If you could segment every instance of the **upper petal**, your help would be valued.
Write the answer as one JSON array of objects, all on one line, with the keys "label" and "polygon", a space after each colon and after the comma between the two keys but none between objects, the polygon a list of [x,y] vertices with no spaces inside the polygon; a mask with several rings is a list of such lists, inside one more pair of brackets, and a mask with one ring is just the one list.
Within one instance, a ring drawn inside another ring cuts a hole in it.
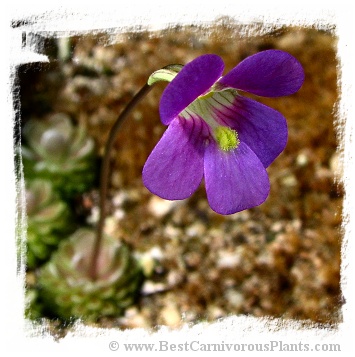
[{"label": "upper petal", "polygon": [[153,193],[164,199],[173,200],[185,199],[190,196],[197,189],[201,182],[203,175],[203,164],[204,142],[206,135],[206,126],[201,119],[188,119],[190,120],[176,118],[171,123],[160,140],[151,153],[146,162],[143,169],[143,181],[145,186]]},{"label": "upper petal", "polygon": [[207,54],[198,57],[184,66],[180,72],[176,76],[167,86],[162,95],[160,103],[160,114],[163,124],[168,124],[183,110],[199,96],[209,90],[222,74],[224,69],[224,65],[223,61],[219,56],[212,54]]},{"label": "upper petal", "polygon": [[248,146],[241,142],[237,149],[229,152],[225,152],[220,150],[215,142],[211,142],[211,144],[206,148],[205,155],[204,171],[207,196],[211,208],[216,212],[222,214],[231,214],[260,205],[266,200],[270,190],[270,185],[268,176],[266,170],[258,158]]},{"label": "upper petal", "polygon": [[303,84],[305,75],[302,66],[298,60],[288,53],[280,50],[267,50],[248,57],[241,62],[218,82],[222,86],[235,88],[261,96],[270,97],[275,97],[289,95],[298,91]]},{"label": "upper petal", "polygon": [[265,167],[269,166],[284,149],[287,143],[288,133],[286,120],[281,113],[271,108],[252,99],[238,95],[234,96],[226,90],[211,98],[211,102],[215,100],[214,108],[215,114],[218,118],[220,122],[236,130],[240,141],[246,143],[249,147],[258,157]]}]

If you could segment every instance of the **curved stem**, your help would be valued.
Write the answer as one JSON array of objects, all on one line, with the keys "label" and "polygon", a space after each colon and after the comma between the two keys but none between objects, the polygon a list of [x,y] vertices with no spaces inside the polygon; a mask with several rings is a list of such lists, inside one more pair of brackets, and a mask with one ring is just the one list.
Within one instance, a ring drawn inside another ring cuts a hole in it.
[{"label": "curved stem", "polygon": [[131,113],[134,108],[149,92],[153,86],[151,85],[145,84],[137,94],[133,98],[131,101],[119,116],[111,129],[105,147],[102,165],[100,175],[99,209],[99,218],[96,237],[93,248],[90,267],[90,276],[94,281],[97,277],[97,263],[101,246],[106,213],[106,199],[110,174],[109,175],[110,163],[110,155],[117,133],[126,117]]}]

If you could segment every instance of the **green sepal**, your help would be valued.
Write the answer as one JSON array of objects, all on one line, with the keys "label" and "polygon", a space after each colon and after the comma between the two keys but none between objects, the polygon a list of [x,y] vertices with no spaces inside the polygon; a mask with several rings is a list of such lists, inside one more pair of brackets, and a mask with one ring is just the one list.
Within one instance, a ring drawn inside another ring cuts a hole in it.
[{"label": "green sepal", "polygon": [[183,67],[182,65],[177,64],[173,64],[167,66],[152,73],[148,79],[147,84],[150,85],[160,81],[164,81],[171,82]]}]

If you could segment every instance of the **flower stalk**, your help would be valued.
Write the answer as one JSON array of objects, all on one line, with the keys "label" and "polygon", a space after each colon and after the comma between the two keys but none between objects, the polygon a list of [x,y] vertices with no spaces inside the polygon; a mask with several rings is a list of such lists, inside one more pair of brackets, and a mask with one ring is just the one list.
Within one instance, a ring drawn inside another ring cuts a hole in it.
[{"label": "flower stalk", "polygon": [[96,280],[97,276],[97,263],[102,243],[104,226],[106,215],[106,200],[110,175],[110,166],[111,152],[118,132],[121,126],[124,121],[139,103],[149,92],[152,88],[152,84],[145,84],[124,109],[117,119],[110,130],[108,139],[105,146],[104,151],[103,160],[100,173],[99,205],[99,218],[97,228],[96,236],[91,257],[90,274],[92,280]]}]

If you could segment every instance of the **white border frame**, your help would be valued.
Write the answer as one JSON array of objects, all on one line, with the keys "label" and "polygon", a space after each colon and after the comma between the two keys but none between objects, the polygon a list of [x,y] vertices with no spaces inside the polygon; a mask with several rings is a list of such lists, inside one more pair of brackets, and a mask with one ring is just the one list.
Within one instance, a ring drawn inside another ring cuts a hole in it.
[{"label": "white border frame", "polygon": [[[184,1],[158,1],[138,2],[130,0],[125,3],[100,1],[95,6],[85,2],[64,1],[59,5],[53,2],[29,2],[14,0],[1,12],[6,21],[1,20],[1,29],[6,42],[0,79],[1,87],[2,108],[5,113],[0,120],[1,149],[1,163],[7,168],[1,173],[0,216],[2,221],[0,281],[3,285],[0,296],[5,299],[0,305],[2,318],[1,349],[9,353],[23,352],[35,356],[68,353],[72,355],[86,352],[113,355],[108,346],[110,341],[150,343],[168,339],[170,343],[198,340],[202,343],[214,342],[239,343],[266,343],[271,340],[281,340],[285,343],[341,343],[341,355],[355,350],[352,343],[354,324],[354,242],[351,238],[354,226],[353,216],[355,211],[353,196],[354,184],[354,163],[352,151],[354,128],[354,89],[352,81],[355,61],[354,50],[352,10],[341,2],[322,1],[318,2],[298,1],[293,4],[279,1],[219,1],[215,3]],[[17,273],[15,234],[16,202],[16,188],[14,182],[13,141],[12,74],[11,67],[22,63],[34,61],[46,61],[46,57],[33,52],[32,44],[23,48],[21,31],[9,28],[9,21],[27,18],[34,23],[26,26],[26,30],[52,32],[63,31],[63,35],[115,28],[154,30],[164,29],[176,24],[191,24],[208,25],[221,16],[228,16],[246,24],[258,21],[271,24],[304,25],[313,24],[318,27],[335,23],[338,40],[338,57],[341,69],[341,98],[336,114],[342,127],[343,138],[341,148],[343,152],[344,165],[343,180],[346,191],[343,222],[344,238],[342,249],[342,291],[346,301],[343,310],[344,321],[336,331],[314,328],[304,328],[297,322],[239,316],[228,318],[221,322],[198,325],[171,332],[163,328],[153,334],[143,330],[122,331],[87,328],[80,324],[76,325],[75,333],[69,334],[58,343],[41,327],[35,328],[27,324],[22,315],[22,289],[21,272]],[[301,352],[308,356],[315,352]],[[156,355],[145,351],[145,355]],[[242,352],[229,352],[234,355]],[[122,349],[117,352],[123,354]]]}]

